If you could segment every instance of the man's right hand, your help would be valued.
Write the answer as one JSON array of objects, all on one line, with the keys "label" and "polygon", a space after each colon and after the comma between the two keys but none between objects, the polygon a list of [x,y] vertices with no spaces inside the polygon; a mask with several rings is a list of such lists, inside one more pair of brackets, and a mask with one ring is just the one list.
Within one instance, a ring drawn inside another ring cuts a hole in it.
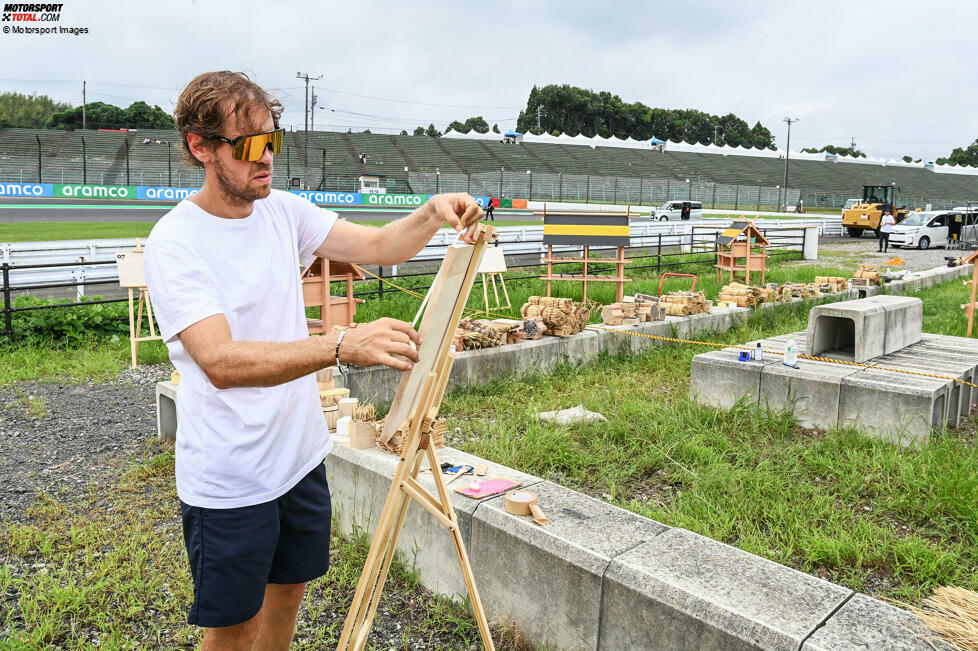
[{"label": "man's right hand", "polygon": [[419,361],[419,354],[416,346],[420,346],[422,342],[420,335],[408,323],[390,318],[382,318],[376,321],[359,325],[346,331],[340,346],[338,363],[349,364],[356,366],[364,366],[384,365],[400,371],[410,370],[414,362]]}]

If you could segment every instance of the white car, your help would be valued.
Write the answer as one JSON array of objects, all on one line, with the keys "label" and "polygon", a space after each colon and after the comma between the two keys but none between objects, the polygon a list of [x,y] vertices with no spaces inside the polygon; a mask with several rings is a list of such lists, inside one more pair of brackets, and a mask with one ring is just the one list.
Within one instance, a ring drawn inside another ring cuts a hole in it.
[{"label": "white car", "polygon": [[974,214],[970,215],[964,211],[942,211],[912,212],[898,224],[893,226],[889,239],[889,243],[897,247],[913,247],[924,249],[934,246],[942,247],[947,246],[948,240],[952,233],[960,237],[969,235],[967,231],[974,230]]},{"label": "white car", "polygon": [[693,220],[698,220],[703,218],[702,202],[697,201],[679,200],[672,200],[664,203],[663,205],[653,209],[650,214],[650,219],[654,221]]}]

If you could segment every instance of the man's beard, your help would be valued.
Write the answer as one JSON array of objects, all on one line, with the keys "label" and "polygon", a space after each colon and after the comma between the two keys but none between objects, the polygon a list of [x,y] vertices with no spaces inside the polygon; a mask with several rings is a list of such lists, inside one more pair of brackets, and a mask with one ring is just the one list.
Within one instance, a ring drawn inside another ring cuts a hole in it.
[{"label": "man's beard", "polygon": [[[227,202],[233,205],[244,205],[269,196],[270,192],[270,186],[260,185],[256,188],[250,188],[250,182],[253,177],[242,183],[235,182],[226,172],[225,168],[220,160],[215,160],[213,166],[218,183],[218,187]],[[271,176],[271,165],[266,169],[255,169],[256,174],[267,171]]]}]

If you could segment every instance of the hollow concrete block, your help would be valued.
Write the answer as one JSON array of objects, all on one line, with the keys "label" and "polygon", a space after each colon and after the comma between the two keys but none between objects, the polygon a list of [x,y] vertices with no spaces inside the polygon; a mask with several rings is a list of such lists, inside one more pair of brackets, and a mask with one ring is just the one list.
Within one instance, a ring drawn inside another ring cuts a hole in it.
[{"label": "hollow concrete block", "polygon": [[881,305],[885,310],[884,349],[884,354],[890,354],[920,341],[922,333],[923,303],[921,299],[913,297],[886,295],[879,295],[866,300],[874,304]]},{"label": "hollow concrete block", "polygon": [[763,407],[790,410],[803,427],[832,428],[838,424],[839,406],[842,379],[860,371],[859,367],[808,360],[800,360],[798,369],[781,364],[766,365],[762,370],[759,391],[759,404]]},{"label": "hollow concrete block", "polygon": [[948,388],[946,382],[869,368],[865,368],[843,378],[839,406],[839,427],[858,425],[870,433],[903,446],[921,444],[928,442],[932,428],[944,426],[946,419]]},{"label": "hollow concrete block", "polygon": [[691,397],[702,403],[725,408],[729,408],[745,397],[749,402],[756,403],[759,397],[761,369],[770,364],[781,364],[780,359],[773,359],[738,361],[739,349],[729,348],[723,350],[707,352],[693,357],[691,367]]},{"label": "hollow concrete block", "polygon": [[975,365],[938,351],[918,350],[911,352],[902,351],[876,359],[874,363],[878,366],[945,376],[963,381],[945,380],[948,390],[947,423],[950,428],[958,426],[962,417],[966,417],[970,411],[971,387],[963,382],[974,383],[975,378]]},{"label": "hollow concrete block", "polygon": [[605,571],[611,560],[630,549],[654,539],[668,530],[666,526],[545,480],[529,488],[538,495],[538,504],[551,521],[541,528],[528,516],[515,516],[505,511],[504,496],[488,500],[475,511],[470,554],[484,607],[490,620],[500,613],[516,620],[518,626],[537,644],[558,648],[597,649],[602,603],[602,583]]},{"label": "hollow concrete block", "polygon": [[682,529],[671,529],[649,542],[634,548],[613,560],[605,573],[600,649],[668,649],[673,650],[700,649],[794,649],[851,594],[850,590]]},{"label": "hollow concrete block", "polygon": [[859,362],[863,362],[884,354],[885,312],[884,306],[866,299],[814,306],[810,311],[805,350],[806,355],[826,357]]}]

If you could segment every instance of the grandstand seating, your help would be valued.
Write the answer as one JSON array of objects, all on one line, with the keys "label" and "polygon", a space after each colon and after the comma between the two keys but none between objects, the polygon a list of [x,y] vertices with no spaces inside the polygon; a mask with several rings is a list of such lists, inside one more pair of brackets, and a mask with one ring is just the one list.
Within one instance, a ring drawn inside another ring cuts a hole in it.
[{"label": "grandstand seating", "polygon": [[[552,192],[557,178],[590,177],[589,187],[610,188],[611,177],[618,177],[624,187],[680,185],[703,196],[712,183],[741,187],[743,196],[782,184],[785,161],[776,158],[580,145],[531,143],[507,144],[500,141],[321,131],[287,133],[283,155],[277,161],[273,183],[286,188],[290,176],[302,178],[307,185],[328,190],[355,191],[358,176],[369,173],[387,176],[390,191],[412,191],[408,177],[432,179],[437,169],[445,187],[465,187],[465,179],[477,178],[477,187],[485,189],[500,185],[489,175],[504,172],[516,192],[528,170],[539,179],[533,193]],[[41,144],[41,162],[44,182],[82,182],[82,136],[85,140],[85,163],[88,183],[126,184],[126,137],[129,141],[129,183],[135,185],[170,185],[183,186],[200,185],[201,171],[180,164],[182,150],[177,132],[170,130],[139,130],[130,133],[0,129],[0,181],[37,181],[38,137]],[[850,197],[858,197],[863,183],[896,183],[902,199],[963,201],[978,196],[978,176],[943,174],[926,169],[831,161],[791,160],[789,186],[800,189],[807,203],[832,200],[836,205]],[[367,156],[366,165],[357,160],[360,152]],[[145,137],[154,141],[143,145]],[[305,156],[309,165],[302,169]]]}]

